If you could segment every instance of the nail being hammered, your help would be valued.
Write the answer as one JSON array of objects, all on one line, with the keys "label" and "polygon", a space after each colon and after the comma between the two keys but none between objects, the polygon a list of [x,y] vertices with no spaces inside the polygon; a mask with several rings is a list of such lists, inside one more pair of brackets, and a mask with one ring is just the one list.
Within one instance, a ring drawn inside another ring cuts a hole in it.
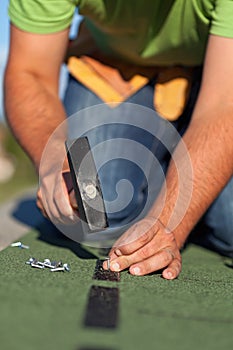
[{"label": "nail being hammered", "polygon": [[105,260],[107,261],[107,269],[110,270],[110,258],[108,256]]}]

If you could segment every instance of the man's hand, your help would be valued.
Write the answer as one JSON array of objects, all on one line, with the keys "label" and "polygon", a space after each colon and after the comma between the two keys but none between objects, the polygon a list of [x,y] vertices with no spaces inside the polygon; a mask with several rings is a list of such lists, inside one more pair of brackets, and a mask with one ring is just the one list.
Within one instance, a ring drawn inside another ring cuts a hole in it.
[{"label": "man's hand", "polygon": [[[162,276],[166,279],[175,279],[181,271],[181,255],[175,239],[173,233],[168,231],[162,224],[161,222],[150,217],[147,217],[131,227],[126,233],[121,236],[112,249],[109,255],[111,260],[110,267],[111,271],[120,271],[129,268],[129,272],[134,275],[142,276],[163,269]],[[107,270],[107,263],[105,262],[103,266]]]},{"label": "man's hand", "polygon": [[37,205],[41,211],[44,216],[48,218],[54,223],[59,222],[63,224],[75,222],[78,220],[78,209],[73,188],[72,187],[70,172],[66,171],[61,173],[52,173],[42,178],[39,189],[37,193]]}]

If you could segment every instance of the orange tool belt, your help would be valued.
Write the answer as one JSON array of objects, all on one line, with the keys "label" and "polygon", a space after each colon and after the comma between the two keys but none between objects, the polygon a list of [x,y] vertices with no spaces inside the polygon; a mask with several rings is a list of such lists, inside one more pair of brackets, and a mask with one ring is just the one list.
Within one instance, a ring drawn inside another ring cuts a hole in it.
[{"label": "orange tool belt", "polygon": [[89,31],[82,21],[79,30],[79,35],[69,46],[66,59],[70,74],[100,98],[103,102],[108,103],[113,106],[124,101],[148,83],[151,79],[155,79],[154,107],[160,116],[170,121],[173,121],[179,118],[185,108],[189,95],[193,79],[194,67],[173,66],[169,67],[163,67],[157,66],[153,67],[139,66],[123,62],[115,58],[104,55],[97,47]]}]

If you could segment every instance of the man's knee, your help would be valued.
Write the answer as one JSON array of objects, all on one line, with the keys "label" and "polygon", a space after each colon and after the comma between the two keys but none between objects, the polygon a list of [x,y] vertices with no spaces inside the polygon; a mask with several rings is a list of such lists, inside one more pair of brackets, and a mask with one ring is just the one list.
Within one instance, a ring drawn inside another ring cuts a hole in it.
[{"label": "man's knee", "polygon": [[204,237],[203,240],[212,248],[217,251],[221,254],[226,255],[233,256],[233,177],[208,210],[204,216],[202,220],[201,226],[204,232],[200,232],[200,237],[203,233]]}]

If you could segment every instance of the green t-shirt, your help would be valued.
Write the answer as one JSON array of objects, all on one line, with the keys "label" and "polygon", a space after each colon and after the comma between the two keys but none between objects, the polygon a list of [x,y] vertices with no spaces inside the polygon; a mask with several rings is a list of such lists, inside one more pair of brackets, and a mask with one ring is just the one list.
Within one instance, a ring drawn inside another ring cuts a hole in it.
[{"label": "green t-shirt", "polygon": [[71,24],[76,5],[79,9],[79,13],[85,17],[87,25],[91,31],[99,47],[108,54],[112,54],[125,60],[133,63],[147,65],[170,65],[174,64],[193,65],[200,65],[203,61],[209,33],[210,34],[233,38],[233,0],[35,0],[10,0],[9,9],[9,14],[11,22],[21,29],[30,32],[43,34],[56,32],[67,28]]}]

